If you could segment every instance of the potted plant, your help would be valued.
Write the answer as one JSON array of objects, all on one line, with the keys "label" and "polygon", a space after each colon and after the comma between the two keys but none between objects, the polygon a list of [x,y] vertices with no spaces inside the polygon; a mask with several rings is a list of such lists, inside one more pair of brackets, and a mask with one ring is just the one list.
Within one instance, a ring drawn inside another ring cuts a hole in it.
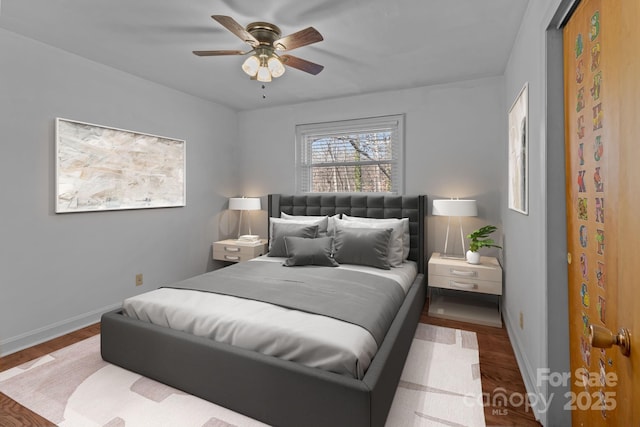
[{"label": "potted plant", "polygon": [[480,264],[480,255],[478,251],[481,247],[488,247],[503,248],[496,244],[494,240],[488,237],[492,233],[496,231],[497,227],[491,225],[487,225],[466,236],[470,241],[469,249],[466,254],[467,262],[471,264]]}]

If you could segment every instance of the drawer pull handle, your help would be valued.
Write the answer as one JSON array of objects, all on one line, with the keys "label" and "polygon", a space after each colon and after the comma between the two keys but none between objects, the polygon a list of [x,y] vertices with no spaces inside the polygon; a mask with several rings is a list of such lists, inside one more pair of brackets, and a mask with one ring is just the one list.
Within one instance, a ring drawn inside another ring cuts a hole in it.
[{"label": "drawer pull handle", "polygon": [[454,281],[450,281],[450,287],[465,290],[473,290],[478,288],[478,285],[475,283],[463,283]]},{"label": "drawer pull handle", "polygon": [[477,276],[477,272],[475,271],[464,271],[452,269],[450,271],[452,275],[462,276],[467,277],[473,277]]},{"label": "drawer pull handle", "polygon": [[224,249],[225,251],[230,252],[240,252],[240,248],[236,247],[231,247],[225,246]]},{"label": "drawer pull handle", "polygon": [[225,255],[224,258],[227,260],[236,261],[240,259],[240,257],[238,256]]}]

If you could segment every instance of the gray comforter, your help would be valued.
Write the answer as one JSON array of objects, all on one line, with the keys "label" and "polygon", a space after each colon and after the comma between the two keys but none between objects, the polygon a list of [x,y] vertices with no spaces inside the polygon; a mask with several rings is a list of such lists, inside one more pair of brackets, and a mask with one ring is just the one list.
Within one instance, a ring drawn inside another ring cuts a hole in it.
[{"label": "gray comforter", "polygon": [[394,280],[366,273],[323,267],[306,266],[302,267],[285,267],[277,263],[255,262],[246,262],[237,264],[202,275],[191,278],[166,287],[210,292],[256,300],[311,313],[327,316],[358,325],[369,331],[379,345],[383,340],[386,333],[405,297],[402,287]]}]

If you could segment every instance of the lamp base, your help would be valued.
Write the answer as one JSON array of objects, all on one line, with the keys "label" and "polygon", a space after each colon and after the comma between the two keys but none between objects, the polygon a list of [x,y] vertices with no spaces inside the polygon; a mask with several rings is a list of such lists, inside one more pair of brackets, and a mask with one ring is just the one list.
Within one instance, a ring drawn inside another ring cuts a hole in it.
[{"label": "lamp base", "polygon": [[466,260],[466,256],[462,255],[454,254],[447,254],[441,253],[440,256],[440,258],[446,259],[465,260]]},{"label": "lamp base", "polygon": [[237,240],[247,242],[257,242],[260,240],[260,236],[258,235],[240,235]]},{"label": "lamp base", "polygon": [[446,235],[445,239],[444,252],[441,253],[440,257],[445,259],[466,260],[464,240],[464,235],[462,227],[462,223],[460,217],[458,217],[459,222],[461,241],[462,253],[460,256],[459,254],[447,253],[448,242],[449,238],[450,226],[450,216],[448,219],[447,226]]}]

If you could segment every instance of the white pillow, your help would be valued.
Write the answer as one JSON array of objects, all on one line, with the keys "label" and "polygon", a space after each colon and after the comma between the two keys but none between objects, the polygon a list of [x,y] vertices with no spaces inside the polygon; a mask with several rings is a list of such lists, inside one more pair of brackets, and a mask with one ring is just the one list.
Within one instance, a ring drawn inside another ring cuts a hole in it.
[{"label": "white pillow", "polygon": [[403,228],[403,261],[406,261],[408,258],[410,250],[410,243],[409,218],[396,219],[398,218],[387,218],[381,219],[375,218],[355,217],[344,214],[342,216],[343,220],[352,221],[366,222],[393,223],[399,220],[402,224]]},{"label": "white pillow", "polygon": [[302,225],[318,225],[318,236],[326,236],[327,232],[328,222],[328,217],[319,217],[319,219],[307,220],[299,220],[287,219],[271,217],[269,220],[269,234],[270,238],[269,245],[269,249],[271,249],[274,234],[273,233],[273,224],[276,223],[301,224]]},{"label": "white pillow", "polygon": [[296,215],[292,215],[282,212],[281,213],[281,219],[296,220],[321,220],[328,217],[327,215],[321,216],[316,216]]},{"label": "white pillow", "polygon": [[353,228],[392,229],[391,238],[389,238],[388,257],[389,264],[393,267],[398,267],[402,265],[403,261],[404,243],[403,239],[404,229],[402,222],[400,220],[392,221],[358,221],[353,218],[349,220],[335,219],[336,229]]}]

